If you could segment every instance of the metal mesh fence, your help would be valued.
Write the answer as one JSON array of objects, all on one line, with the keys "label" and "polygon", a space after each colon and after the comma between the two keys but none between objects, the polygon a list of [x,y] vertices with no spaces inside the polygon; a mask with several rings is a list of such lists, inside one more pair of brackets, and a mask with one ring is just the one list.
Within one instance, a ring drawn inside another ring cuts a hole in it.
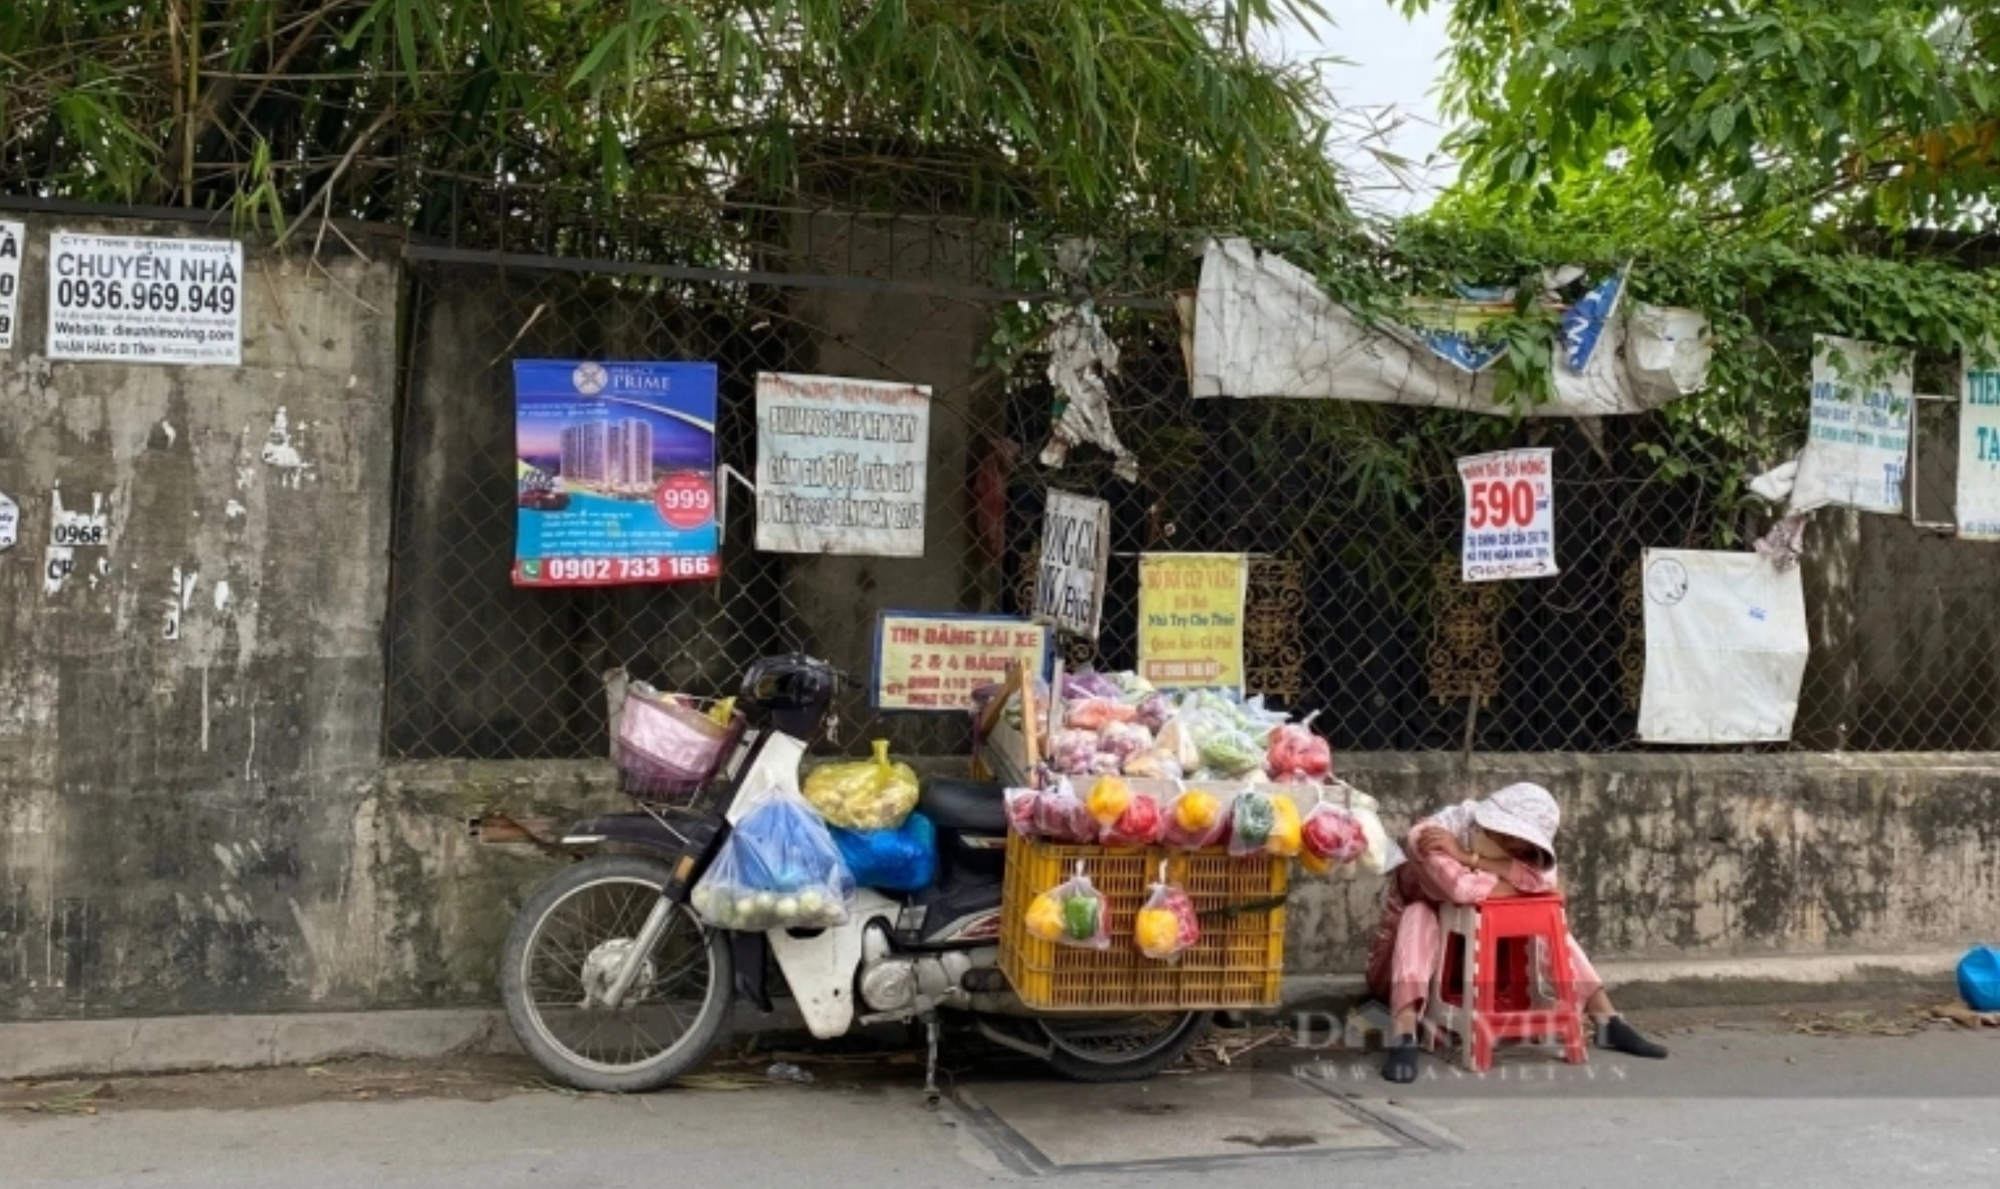
[{"label": "metal mesh fence", "polygon": [[[1045,492],[1052,487],[1102,497],[1113,508],[1112,557],[1100,640],[1061,642],[1069,660],[1123,669],[1136,664],[1138,556],[1144,551],[1239,552],[1253,557],[1246,629],[1249,688],[1315,720],[1338,750],[1632,750],[1644,652],[1639,560],[1645,547],[1742,548],[1767,525],[1718,499],[1718,484],[1757,465],[1732,453],[1727,434],[1671,425],[1659,414],[1590,422],[1526,422],[1338,402],[1192,401],[1179,330],[1159,307],[1111,313],[1123,360],[1113,390],[1120,433],[1143,462],[1139,483],[1115,478],[1107,458],[1084,449],[1059,471],[1034,461],[1052,426],[1052,394],[1034,355],[1000,375],[973,362],[994,312],[1019,305],[968,283],[967,253],[926,248],[915,261],[876,238],[865,253],[732,271],[612,269],[550,259],[483,263],[442,252],[415,266],[398,463],[386,746],[394,757],[557,758],[604,756],[608,747],[603,674],[612,669],[701,696],[728,692],[756,656],[802,648],[865,674],[874,615],[887,608],[1023,613],[1031,599]],[[720,581],[586,590],[515,590],[509,583],[515,528],[512,362],[516,357],[714,360],[721,374],[718,465],[755,473],[754,383],[759,370],[869,376],[934,385],[931,521],[922,562],[846,561],[757,553],[751,491],[727,482]],[[1986,595],[2000,571],[1981,549],[1898,520],[1827,511],[1816,516],[1808,540],[1808,606],[1814,645],[1792,747],[1965,751],[2000,746],[2000,614]],[[1518,444],[1554,450],[1558,577],[1467,586],[1457,580],[1462,496],[1452,457]],[[857,697],[842,704],[834,745],[847,750],[878,734],[916,755],[962,752],[968,731],[959,715],[879,715]],[[1947,405],[1921,410],[1916,488],[1922,518],[1949,522],[1957,456]]]}]

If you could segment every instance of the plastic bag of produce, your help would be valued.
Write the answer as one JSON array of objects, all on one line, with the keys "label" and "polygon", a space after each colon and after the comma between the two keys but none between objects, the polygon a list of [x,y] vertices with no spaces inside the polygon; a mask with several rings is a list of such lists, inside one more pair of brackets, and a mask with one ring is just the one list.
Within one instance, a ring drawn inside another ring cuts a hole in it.
[{"label": "plastic bag of produce", "polygon": [[1157,733],[1163,729],[1174,716],[1174,706],[1170,699],[1162,693],[1155,692],[1144,695],[1137,705],[1138,722],[1150,731]]},{"label": "plastic bag of produce", "polygon": [[1172,963],[1199,941],[1200,933],[1196,912],[1189,896],[1181,889],[1165,882],[1165,864],[1161,866],[1160,881],[1152,885],[1147,900],[1135,917],[1134,927],[1135,941],[1141,953],[1149,959]]},{"label": "plastic bag of produce", "polygon": [[1113,724],[1134,722],[1138,715],[1137,709],[1113,698],[1089,698],[1068,704],[1064,721],[1066,728],[1100,733]]},{"label": "plastic bag of produce", "polygon": [[1265,758],[1262,748],[1227,715],[1213,708],[1188,711],[1179,719],[1197,748],[1199,767],[1222,778],[1234,778],[1262,770]]},{"label": "plastic bag of produce", "polygon": [[1122,773],[1124,761],[1115,753],[1101,751],[1093,755],[1088,771],[1089,775],[1117,775]]},{"label": "plastic bag of produce", "polygon": [[1152,733],[1142,725],[1134,723],[1115,723],[1105,729],[1099,737],[1098,748],[1100,754],[1112,754],[1118,757],[1121,764],[1154,747],[1154,739]]},{"label": "plastic bag of produce", "polygon": [[1063,674],[1062,682],[1062,694],[1066,702],[1103,698],[1116,701],[1122,697],[1124,692],[1118,684],[1101,674],[1087,670]]},{"label": "plastic bag of produce", "polygon": [[1268,848],[1278,824],[1278,812],[1273,795],[1246,786],[1234,799],[1230,820],[1229,853],[1234,857],[1247,857],[1270,853]]},{"label": "plastic bag of produce", "polygon": [[1166,807],[1162,829],[1162,842],[1177,849],[1194,850],[1215,845],[1228,823],[1227,809],[1221,798],[1202,790],[1182,788]]},{"label": "plastic bag of produce", "polygon": [[1087,805],[1076,793],[1073,785],[1066,779],[1059,782],[1054,789],[1044,791],[1036,801],[1034,824],[1036,836],[1056,843],[1086,845],[1095,842],[1098,835],[1098,826]]},{"label": "plastic bag of produce", "polygon": [[1394,861],[1400,861],[1401,853],[1390,838],[1380,819],[1378,804],[1374,798],[1341,781],[1336,781],[1327,787],[1353,817],[1363,833],[1365,845],[1353,864],[1341,870],[1350,877],[1358,871],[1379,875],[1388,870]]},{"label": "plastic bag of produce", "polygon": [[701,920],[717,928],[753,932],[782,928],[821,928],[843,923],[856,883],[826,827],[810,805],[791,791],[773,785],[746,803],[742,817],[691,894],[690,903]]},{"label": "plastic bag of produce", "polygon": [[1009,788],[1002,793],[1006,816],[1010,830],[1026,837],[1037,837],[1036,815],[1041,794],[1039,790],[1024,788]]},{"label": "plastic bag of produce", "polygon": [[1184,773],[1192,773],[1201,766],[1200,750],[1186,721],[1179,717],[1169,719],[1156,735],[1156,749],[1173,756]]},{"label": "plastic bag of produce", "polygon": [[1123,774],[1135,778],[1170,780],[1178,781],[1186,775],[1177,759],[1170,753],[1156,749],[1138,754],[1125,762]]},{"label": "plastic bag of produce", "polygon": [[894,892],[917,892],[929,887],[935,877],[937,862],[937,841],[933,824],[921,812],[912,812],[897,829],[868,831],[828,830],[831,838],[858,886]]},{"label": "plastic bag of produce", "polygon": [[1274,814],[1274,822],[1265,845],[1266,853],[1278,858],[1290,858],[1298,856],[1302,849],[1302,825],[1300,813],[1291,797],[1281,792],[1269,794]]},{"label": "plastic bag of produce", "polygon": [[1032,936],[1062,945],[1095,949],[1109,948],[1110,940],[1104,901],[1084,872],[1080,862],[1072,879],[1036,897],[1024,913],[1024,926]]},{"label": "plastic bag of produce", "polygon": [[1106,847],[1147,847],[1158,841],[1163,822],[1161,811],[1155,799],[1149,794],[1133,790],[1122,780],[1105,776],[1094,783],[1086,802],[1099,827],[1099,842]]},{"label": "plastic bag of produce", "polygon": [[1265,770],[1276,781],[1320,782],[1330,777],[1332,765],[1330,743],[1309,728],[1316,712],[1300,723],[1280,725],[1272,729],[1266,739],[1267,752]]},{"label": "plastic bag of produce", "polygon": [[829,825],[852,830],[893,829],[900,826],[917,802],[919,787],[913,768],[889,760],[887,740],[874,740],[872,759],[856,762],[829,764],[815,769],[806,776],[803,787],[805,798]]},{"label": "plastic bag of produce", "polygon": [[1367,850],[1368,841],[1360,820],[1349,808],[1328,800],[1323,789],[1318,801],[1307,813],[1302,824],[1302,839],[1304,856],[1325,862],[1327,872],[1333,867],[1354,862]]},{"label": "plastic bag of produce", "polygon": [[1068,775],[1081,775],[1089,773],[1098,749],[1098,738],[1095,732],[1084,730],[1062,730],[1055,733],[1050,743],[1048,762],[1057,773]]}]

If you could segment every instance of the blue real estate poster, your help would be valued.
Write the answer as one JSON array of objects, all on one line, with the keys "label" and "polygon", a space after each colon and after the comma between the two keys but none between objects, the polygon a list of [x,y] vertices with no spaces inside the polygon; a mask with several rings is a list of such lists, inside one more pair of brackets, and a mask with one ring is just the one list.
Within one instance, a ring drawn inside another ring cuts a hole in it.
[{"label": "blue real estate poster", "polygon": [[524,360],[515,362],[517,453],[517,544],[513,583],[524,587],[565,587],[677,582],[717,578],[720,570],[715,481],[716,366],[710,363],[614,362]]}]

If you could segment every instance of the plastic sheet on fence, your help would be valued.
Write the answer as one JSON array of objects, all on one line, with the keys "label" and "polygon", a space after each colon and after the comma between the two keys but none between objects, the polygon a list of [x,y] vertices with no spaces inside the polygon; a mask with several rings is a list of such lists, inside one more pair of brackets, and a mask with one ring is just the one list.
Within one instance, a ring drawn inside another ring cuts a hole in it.
[{"label": "plastic sheet on fence", "polygon": [[1646,651],[1638,729],[1641,740],[1652,743],[1713,744],[1787,741],[1791,734],[1809,649],[1801,571],[1797,566],[1782,571],[1758,553],[1649,549],[1644,556],[1643,590]]},{"label": "plastic sheet on fence", "polygon": [[1903,489],[1913,417],[1913,374],[1910,356],[1903,350],[1831,336],[1815,336],[1812,365],[1809,432],[1791,495],[1790,511],[1805,512],[1829,505],[1844,505],[1871,512],[1897,514],[1903,511]]},{"label": "plastic sheet on fence", "polygon": [[[1512,416],[1514,407],[1496,402],[1497,377],[1492,371],[1468,372],[1431,349],[1418,331],[1389,325],[1370,326],[1326,294],[1310,274],[1272,253],[1260,253],[1245,239],[1211,241],[1205,253],[1196,302],[1192,388],[1194,397],[1265,397],[1337,399],[1431,407]],[[1700,389],[1705,383],[1711,346],[1704,317],[1695,312],[1627,303],[1627,313],[1607,319],[1583,370],[1554,369],[1555,397],[1523,411],[1531,417],[1587,417],[1644,412]]]}]

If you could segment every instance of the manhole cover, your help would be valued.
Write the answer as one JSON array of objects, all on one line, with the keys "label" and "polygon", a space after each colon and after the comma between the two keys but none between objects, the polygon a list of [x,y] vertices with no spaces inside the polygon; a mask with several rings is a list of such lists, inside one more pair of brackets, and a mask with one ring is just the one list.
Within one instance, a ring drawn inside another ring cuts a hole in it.
[{"label": "manhole cover", "polygon": [[1419,1138],[1377,1119],[1358,1106],[1281,1071],[1259,1071],[1167,1077],[1141,1084],[1101,1086],[1042,1081],[993,1081],[964,1085],[956,1092],[957,1103],[990,1148],[1020,1172],[1039,1173],[1227,1163],[1279,1157],[1377,1156],[1426,1149]]}]

